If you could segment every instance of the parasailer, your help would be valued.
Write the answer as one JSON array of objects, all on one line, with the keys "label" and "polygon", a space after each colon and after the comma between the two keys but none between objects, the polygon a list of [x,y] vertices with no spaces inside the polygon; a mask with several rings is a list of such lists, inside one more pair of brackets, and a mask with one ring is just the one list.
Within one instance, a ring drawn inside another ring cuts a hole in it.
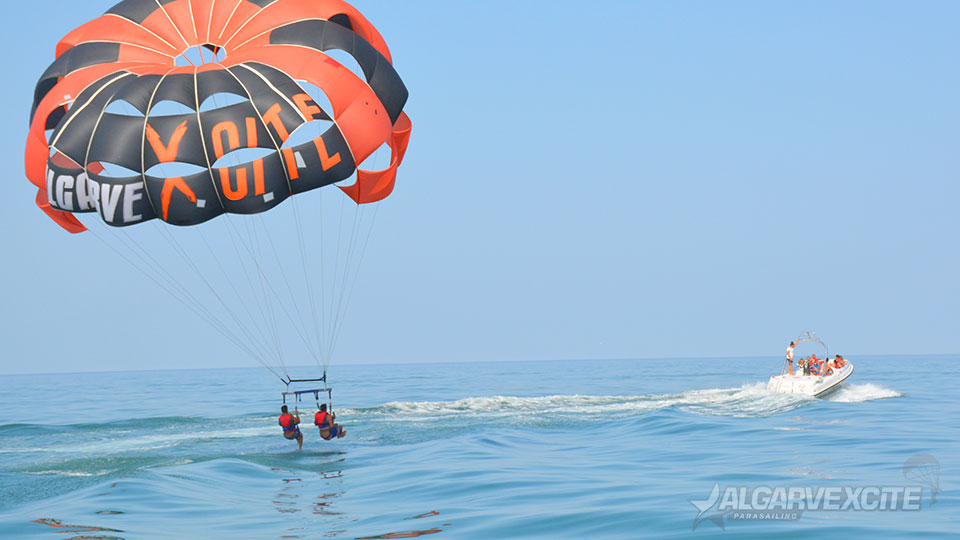
[{"label": "parasailer", "polygon": [[[107,246],[267,368],[289,387],[292,382],[323,380],[324,388],[291,392],[299,398],[303,394],[331,394],[325,377],[370,232],[363,229],[364,207],[390,196],[410,138],[411,122],[403,110],[409,94],[392,63],[390,51],[376,28],[356,8],[339,0],[123,0],[97,18],[73,30],[56,45],[55,59],[36,83],[25,153],[27,178],[37,187],[36,204],[54,221],[72,234],[88,230],[77,215],[96,212],[102,221],[115,228],[153,222],[170,251],[161,252],[138,231],[105,233]],[[336,256],[327,256],[332,242],[323,243],[324,228],[306,222],[323,215],[321,199],[313,199],[302,209],[297,201],[316,189],[335,184],[341,194]],[[291,333],[324,370],[323,379],[293,379],[286,366],[292,345],[285,333]],[[270,223],[273,209],[290,199],[293,227],[279,228]],[[173,274],[172,254],[190,274],[184,279]],[[382,167],[370,167],[370,161],[380,150],[390,156]],[[223,238],[211,237],[210,223],[223,221]],[[298,247],[299,256],[284,256],[284,247]],[[352,210],[342,201],[351,201],[354,223],[343,217]],[[210,289],[210,299],[201,298],[200,287]],[[302,286],[290,278],[302,273]],[[324,268],[331,260],[340,268]],[[322,271],[313,271],[314,258]],[[184,245],[196,241],[194,251]]]},{"label": "parasailer", "polygon": [[299,428],[300,419],[298,410],[295,414],[290,414],[288,406],[284,404],[281,408],[281,414],[277,421],[282,428],[284,438],[291,440],[296,440],[300,449],[302,449],[303,439],[302,433]]},{"label": "parasailer", "polygon": [[339,424],[335,423],[336,415],[333,411],[327,412],[327,404],[320,404],[318,412],[315,414],[314,425],[318,427],[321,437],[325,440],[330,440],[336,438],[343,438],[346,434],[346,430]]}]

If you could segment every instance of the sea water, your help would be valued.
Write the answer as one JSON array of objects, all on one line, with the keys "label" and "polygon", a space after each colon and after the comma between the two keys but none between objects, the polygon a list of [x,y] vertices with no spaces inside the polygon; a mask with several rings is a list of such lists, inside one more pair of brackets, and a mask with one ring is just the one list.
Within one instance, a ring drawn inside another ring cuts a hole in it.
[{"label": "sea water", "polygon": [[[0,384],[0,539],[141,539],[227,538],[234,539],[438,537],[460,538],[956,538],[960,527],[960,450],[960,400],[957,393],[960,356],[852,358],[857,369],[845,387],[827,399],[768,393],[765,380],[781,368],[778,359],[748,358],[331,366],[333,405],[349,435],[328,443],[306,425],[303,451],[282,437],[277,421],[283,385],[264,368],[2,376]],[[722,490],[914,487],[922,491],[920,507],[905,509],[813,509],[794,515],[740,519],[708,507],[715,486]],[[312,424],[313,397],[300,405],[305,425]]]}]

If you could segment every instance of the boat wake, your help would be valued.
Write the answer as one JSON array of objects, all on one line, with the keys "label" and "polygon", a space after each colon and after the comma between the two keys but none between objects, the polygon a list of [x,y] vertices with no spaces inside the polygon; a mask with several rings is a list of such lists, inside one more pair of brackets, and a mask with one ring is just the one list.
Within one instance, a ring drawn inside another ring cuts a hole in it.
[{"label": "boat wake", "polygon": [[[341,416],[358,434],[349,440],[370,444],[412,442],[425,433],[435,438],[439,434],[470,433],[496,424],[529,428],[552,427],[641,416],[663,410],[674,410],[701,416],[744,418],[760,418],[785,413],[818,403],[858,403],[901,396],[900,392],[875,384],[847,385],[825,400],[802,395],[769,392],[764,383],[758,382],[731,388],[691,390],[675,393],[624,396],[610,395],[491,396],[475,397],[446,401],[394,401],[375,407],[338,409]],[[258,462],[274,454],[285,441],[279,441],[274,416],[253,415],[219,420],[175,417],[144,419],[136,422],[124,421],[96,425],[50,426],[41,427],[22,424],[0,426],[5,436],[0,452],[23,461],[16,471],[35,476],[49,475],[95,477],[112,476],[121,472],[216,458],[231,455]],[[409,425],[427,429],[410,430]],[[62,444],[65,436],[71,442]]]},{"label": "boat wake", "polygon": [[[425,421],[482,415],[488,418],[524,417],[529,418],[558,416],[562,417],[629,416],[671,408],[704,415],[740,417],[763,417],[785,412],[819,401],[813,397],[768,392],[764,383],[751,383],[735,388],[692,390],[678,393],[625,396],[557,395],[534,397],[497,396],[473,397],[451,401],[418,401],[390,402],[378,407],[347,410],[342,412],[371,419],[382,416],[401,417]],[[860,385],[872,387],[867,391],[858,389],[851,393],[837,394],[835,401],[857,402],[900,395],[893,391],[872,385]]]},{"label": "boat wake", "polygon": [[875,384],[847,385],[825,400],[797,394],[782,394],[768,391],[765,384],[757,382],[731,388],[692,390],[679,393],[626,396],[558,395],[535,397],[496,396],[473,397],[450,401],[397,401],[370,408],[344,409],[343,413],[372,419],[379,416],[403,417],[425,420],[464,416],[483,415],[487,417],[535,416],[627,416],[671,408],[704,415],[742,417],[762,417],[777,414],[822,401],[856,403],[901,396],[900,392]]},{"label": "boat wake", "polygon": [[826,399],[828,401],[848,403],[857,403],[881,399],[894,398],[902,396],[901,393],[883,386],[869,383],[863,384],[847,384]]}]

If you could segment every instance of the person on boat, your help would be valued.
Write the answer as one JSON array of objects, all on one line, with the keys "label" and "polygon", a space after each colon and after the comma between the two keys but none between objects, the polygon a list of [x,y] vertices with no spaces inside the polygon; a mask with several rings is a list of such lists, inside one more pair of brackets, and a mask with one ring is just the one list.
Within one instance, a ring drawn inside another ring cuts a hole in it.
[{"label": "person on boat", "polygon": [[316,413],[314,423],[319,428],[320,436],[325,440],[330,440],[336,438],[341,438],[345,436],[346,432],[339,424],[334,423],[336,418],[336,414],[332,412],[327,413],[327,404],[321,404],[318,412]]},{"label": "person on boat", "polygon": [[300,422],[299,414],[290,414],[287,405],[282,405],[281,410],[282,414],[279,418],[279,424],[283,430],[283,436],[289,440],[296,440],[298,443],[298,449],[302,450],[303,438],[302,434],[298,426]]},{"label": "person on boat", "polygon": [[814,352],[809,359],[809,363],[811,366],[811,373],[814,375],[820,376],[822,372],[822,366],[823,360],[817,358]]},{"label": "person on boat", "polygon": [[786,359],[788,363],[788,370],[790,375],[794,375],[793,365],[794,357],[794,352],[795,344],[792,340],[788,346],[786,352]]},{"label": "person on boat", "polygon": [[834,372],[834,366],[835,368],[834,360],[827,359],[822,362],[821,370],[824,377],[831,376]]},{"label": "person on boat", "polygon": [[842,355],[837,354],[834,360],[835,367],[839,369],[840,368],[844,367],[846,365],[846,361],[842,356]]},{"label": "person on boat", "polygon": [[802,369],[802,373],[805,377],[811,374],[811,370],[809,360],[810,359],[806,357],[802,357],[798,362],[799,365]]}]

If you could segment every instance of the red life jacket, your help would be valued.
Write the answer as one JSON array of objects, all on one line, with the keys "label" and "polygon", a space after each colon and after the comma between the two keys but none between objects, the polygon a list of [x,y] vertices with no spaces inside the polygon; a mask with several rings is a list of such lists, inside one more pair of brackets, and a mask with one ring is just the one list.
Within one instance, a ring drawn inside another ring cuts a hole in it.
[{"label": "red life jacket", "polygon": [[322,429],[326,429],[330,427],[327,421],[328,413],[324,411],[322,411],[315,414],[315,425],[322,428]]},{"label": "red life jacket", "polygon": [[296,429],[296,425],[293,421],[293,416],[288,413],[280,416],[279,419],[279,423],[285,432],[292,431]]}]

